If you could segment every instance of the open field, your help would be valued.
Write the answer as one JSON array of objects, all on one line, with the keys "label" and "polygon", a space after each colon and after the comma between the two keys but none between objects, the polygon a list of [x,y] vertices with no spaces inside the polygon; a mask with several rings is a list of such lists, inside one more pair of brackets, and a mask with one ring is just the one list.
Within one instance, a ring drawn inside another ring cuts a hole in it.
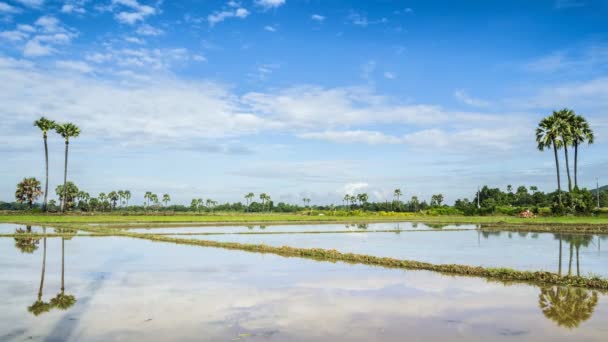
[{"label": "open field", "polygon": [[526,225],[545,225],[549,224],[562,225],[608,225],[608,217],[577,216],[555,217],[541,217],[526,219],[509,216],[438,216],[418,215],[409,213],[384,215],[370,213],[356,216],[313,216],[294,214],[281,214],[277,213],[261,214],[229,213],[220,213],[203,215],[183,214],[159,215],[127,214],[54,215],[11,213],[1,213],[0,218],[0,223],[39,224],[127,224],[186,223],[207,224],[269,224],[292,223],[349,223],[394,222],[451,223]]}]

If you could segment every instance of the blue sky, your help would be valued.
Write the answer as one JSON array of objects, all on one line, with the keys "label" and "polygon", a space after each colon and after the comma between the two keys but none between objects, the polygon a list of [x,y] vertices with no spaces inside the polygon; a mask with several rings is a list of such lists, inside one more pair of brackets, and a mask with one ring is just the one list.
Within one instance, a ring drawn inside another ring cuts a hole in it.
[{"label": "blue sky", "polygon": [[[187,203],[193,196],[235,202],[248,192],[267,192],[275,201],[300,202],[302,197],[310,197],[314,203],[339,202],[346,192],[367,192],[372,200],[387,200],[395,187],[401,188],[407,199],[413,195],[428,199],[434,193],[444,193],[449,203],[460,197],[472,197],[478,185],[536,185],[549,192],[555,188],[552,154],[536,152],[533,131],[538,119],[566,105],[587,116],[597,135],[597,143],[581,152],[580,180],[586,186],[594,185],[596,176],[608,182],[606,148],[608,144],[608,0],[494,1],[323,1],[319,0],[179,1],[108,0],[101,1],[0,0],[0,200],[12,201],[15,184],[24,176],[44,177],[41,134],[30,125],[40,115],[81,125],[83,134],[71,144],[69,179],[91,194],[129,188],[139,204],[145,191],[171,194],[176,203]],[[51,189],[62,181],[62,140],[50,136]]]}]

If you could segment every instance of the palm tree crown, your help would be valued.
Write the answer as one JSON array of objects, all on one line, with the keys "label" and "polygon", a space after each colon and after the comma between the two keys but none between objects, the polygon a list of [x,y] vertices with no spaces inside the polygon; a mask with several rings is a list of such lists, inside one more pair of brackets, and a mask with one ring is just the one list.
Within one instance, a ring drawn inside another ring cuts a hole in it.
[{"label": "palm tree crown", "polygon": [[63,124],[58,124],[54,127],[56,132],[60,135],[68,142],[70,138],[77,137],[80,135],[80,128],[74,124],[70,123],[67,123]]},{"label": "palm tree crown", "polygon": [[48,131],[55,129],[56,125],[57,125],[55,121],[47,119],[44,116],[34,122],[34,126],[39,128],[43,133],[43,137],[46,137]]}]

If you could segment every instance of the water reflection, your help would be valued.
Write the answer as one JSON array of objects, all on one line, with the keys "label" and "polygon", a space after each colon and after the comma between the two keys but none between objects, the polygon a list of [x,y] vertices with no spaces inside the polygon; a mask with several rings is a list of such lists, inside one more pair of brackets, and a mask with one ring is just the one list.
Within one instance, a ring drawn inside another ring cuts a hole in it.
[{"label": "water reflection", "polygon": [[[43,249],[40,282],[36,300],[32,305],[28,306],[27,310],[35,316],[38,316],[49,311],[54,308],[61,310],[66,310],[76,303],[76,298],[72,295],[65,293],[65,240],[70,240],[76,234],[76,230],[66,229],[55,229],[56,233],[68,235],[61,237],[61,288],[58,294],[47,303],[42,299],[44,286],[46,267],[47,245],[46,228],[43,226]],[[23,253],[33,253],[37,248],[40,238],[22,237],[15,237],[16,242],[15,246]],[[16,234],[27,234],[31,231],[31,227],[27,226],[25,231],[21,229],[17,229]]]},{"label": "water reflection", "polygon": [[38,249],[39,241],[40,243],[40,238],[36,236],[36,233],[33,233],[31,226],[27,225],[26,229],[18,228],[15,231],[16,236],[14,237],[15,243],[15,247],[22,252],[20,253],[31,254]]},{"label": "water reflection", "polygon": [[558,326],[570,329],[577,328],[581,323],[586,321],[591,318],[598,303],[598,293],[595,291],[590,291],[580,288],[555,286],[553,287],[543,287],[540,292],[538,301],[539,307],[546,318],[556,323]]},{"label": "water reflection", "polygon": [[[508,286],[473,277],[450,277],[427,271],[405,271],[283,257],[237,251],[156,243],[139,239],[111,238],[45,238],[41,235],[38,254],[24,256],[12,246],[12,239],[0,240],[0,247],[9,246],[9,253],[0,253],[0,265],[10,265],[6,270],[10,275],[0,286],[0,338],[82,341],[137,340],[144,341],[193,340],[202,336],[207,340],[265,339],[279,341],[402,341],[405,334],[416,340],[486,341],[503,340],[514,337],[519,341],[601,341],[605,339],[608,305],[605,293],[566,287],[540,287],[523,284]],[[52,267],[62,262],[61,288],[59,292],[59,274]],[[576,271],[574,260],[577,248],[573,245],[572,273]],[[78,305],[73,306],[76,299],[68,293],[71,289],[78,297]],[[25,309],[36,297],[29,314]],[[562,237],[564,249],[571,243]],[[71,308],[67,315],[58,311]],[[548,240],[557,246],[558,240]]]}]

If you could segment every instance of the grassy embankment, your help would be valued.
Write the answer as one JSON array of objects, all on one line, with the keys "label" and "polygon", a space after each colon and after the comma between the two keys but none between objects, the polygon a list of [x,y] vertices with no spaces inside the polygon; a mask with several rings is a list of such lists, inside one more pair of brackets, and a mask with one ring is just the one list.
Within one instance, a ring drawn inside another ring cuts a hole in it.
[{"label": "grassy embankment", "polygon": [[109,213],[99,214],[70,214],[66,215],[48,214],[0,213],[0,223],[37,224],[146,224],[152,225],[157,224],[233,224],[246,225],[292,223],[361,223],[405,221],[427,223],[455,223],[521,225],[608,225],[608,217],[577,216],[557,217],[540,217],[528,219],[509,216],[433,216],[409,213],[394,213],[383,215],[376,213],[366,213],[361,215],[343,216],[326,215],[322,216],[312,216],[297,214],[282,214],[278,213],[260,214],[234,213],[220,213],[200,215],[190,214],[137,214],[127,213],[113,214]]}]

